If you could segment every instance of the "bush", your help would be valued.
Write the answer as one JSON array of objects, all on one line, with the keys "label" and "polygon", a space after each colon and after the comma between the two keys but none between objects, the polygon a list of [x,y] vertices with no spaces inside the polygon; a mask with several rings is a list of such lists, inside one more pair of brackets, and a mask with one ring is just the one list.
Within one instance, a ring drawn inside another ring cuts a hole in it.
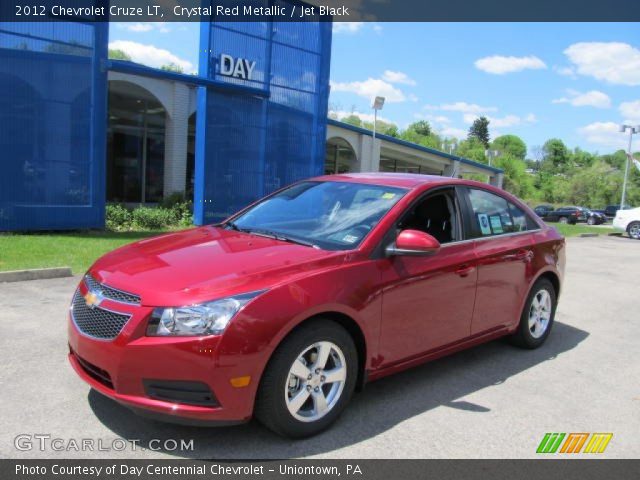
[{"label": "bush", "polygon": [[106,227],[108,230],[117,231],[128,230],[131,228],[132,218],[131,212],[122,206],[117,204],[107,204],[105,214]]},{"label": "bush", "polygon": [[139,229],[153,230],[162,229],[173,225],[177,222],[173,211],[168,209],[147,207],[141,206],[132,211],[132,215],[134,228]]},{"label": "bush", "polygon": [[119,204],[109,204],[106,208],[106,229],[113,231],[122,231],[153,230],[177,228],[187,228],[192,226],[192,202],[167,200],[172,205],[169,207],[152,207],[140,206],[130,210]]}]

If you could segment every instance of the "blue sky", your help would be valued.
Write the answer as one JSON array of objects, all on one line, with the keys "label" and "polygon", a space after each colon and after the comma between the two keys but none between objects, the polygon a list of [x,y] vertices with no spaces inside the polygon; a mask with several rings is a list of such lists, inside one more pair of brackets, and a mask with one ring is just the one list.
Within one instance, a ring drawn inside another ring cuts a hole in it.
[{"label": "blue sky", "polygon": [[[371,114],[370,100],[373,95],[382,95],[388,98],[380,117],[398,124],[401,128],[418,119],[426,119],[444,136],[464,137],[472,119],[479,115],[489,116],[492,136],[511,133],[521,136],[531,149],[552,137],[562,138],[568,146],[604,153],[625,147],[625,137],[617,132],[617,125],[624,121],[640,124],[640,29],[637,24],[577,23],[379,23],[351,23],[334,25],[331,70],[332,92],[329,104],[340,116],[355,112],[367,119]],[[180,64],[188,71],[197,69],[198,24],[111,24],[110,43],[134,54],[134,60],[155,66],[172,61]]]}]

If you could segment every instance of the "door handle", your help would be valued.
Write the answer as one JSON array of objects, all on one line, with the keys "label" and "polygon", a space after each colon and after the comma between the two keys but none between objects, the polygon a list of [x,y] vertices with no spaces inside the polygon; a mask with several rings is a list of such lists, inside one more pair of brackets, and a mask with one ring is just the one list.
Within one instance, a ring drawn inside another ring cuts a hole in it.
[{"label": "door handle", "polygon": [[455,273],[461,277],[466,277],[471,273],[474,271],[475,267],[471,265],[464,264],[460,266],[455,270]]},{"label": "door handle", "polygon": [[516,253],[512,254],[505,255],[503,258],[506,260],[512,260],[530,262],[533,256],[533,252],[530,250],[521,249],[523,250],[518,250]]}]

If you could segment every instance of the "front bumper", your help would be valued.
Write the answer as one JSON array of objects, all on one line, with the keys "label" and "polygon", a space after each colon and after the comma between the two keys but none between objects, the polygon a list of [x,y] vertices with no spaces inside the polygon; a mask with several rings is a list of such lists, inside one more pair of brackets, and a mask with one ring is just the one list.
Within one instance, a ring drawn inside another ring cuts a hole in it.
[{"label": "front bumper", "polygon": [[[102,340],[87,336],[79,330],[70,311],[68,325],[69,361],[78,375],[96,391],[139,413],[158,419],[179,423],[208,425],[238,423],[251,419],[259,372],[254,357],[238,354],[230,356],[221,354],[223,336],[191,337],[147,337],[145,333],[147,321],[153,309],[149,307],[127,305],[105,300],[105,308],[133,315],[118,336],[111,340]],[[149,395],[148,381],[205,384],[213,394],[214,400],[211,405],[197,405],[155,398]],[[248,375],[253,380],[245,387],[233,387],[231,379]],[[86,294],[86,286],[81,281],[80,294]]]}]

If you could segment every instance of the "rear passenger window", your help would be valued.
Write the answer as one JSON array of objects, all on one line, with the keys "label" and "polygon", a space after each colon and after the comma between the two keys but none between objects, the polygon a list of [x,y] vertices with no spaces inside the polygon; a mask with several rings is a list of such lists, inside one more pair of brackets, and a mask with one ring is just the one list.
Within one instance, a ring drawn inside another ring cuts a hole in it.
[{"label": "rear passenger window", "polygon": [[499,196],[483,190],[475,189],[469,189],[469,198],[473,212],[473,220],[471,236],[473,238],[492,236],[525,231],[537,228],[537,224],[531,219],[521,209]]}]

